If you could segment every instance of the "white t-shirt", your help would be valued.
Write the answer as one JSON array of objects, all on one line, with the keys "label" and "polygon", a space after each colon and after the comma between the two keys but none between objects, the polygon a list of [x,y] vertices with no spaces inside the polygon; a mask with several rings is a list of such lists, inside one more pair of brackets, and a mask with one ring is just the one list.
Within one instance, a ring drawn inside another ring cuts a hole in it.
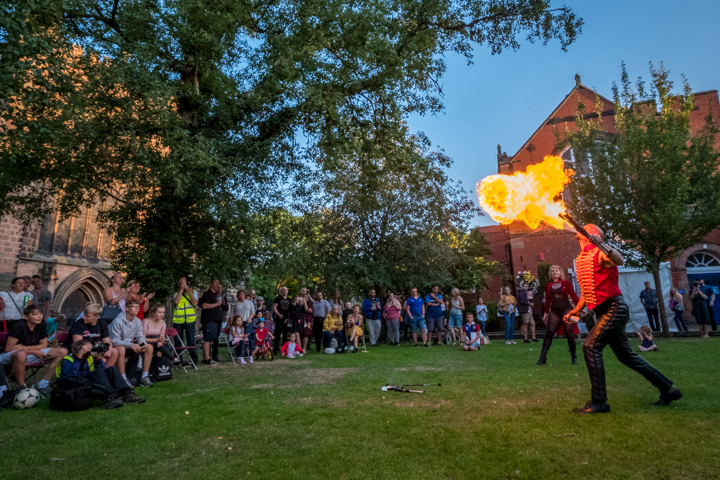
[{"label": "white t-shirt", "polygon": [[487,321],[487,312],[488,314],[487,306],[483,304],[484,305],[477,305],[476,308],[476,315],[478,320],[481,321]]},{"label": "white t-shirt", "polygon": [[292,356],[295,355],[295,351],[297,344],[293,342],[289,342],[288,345],[288,356]]},{"label": "white t-shirt", "polygon": [[17,293],[11,291],[7,292],[0,292],[0,297],[2,297],[5,303],[4,316],[5,320],[19,320],[23,318],[23,310],[27,302],[33,301],[33,295],[29,292],[24,291]]},{"label": "white t-shirt", "polygon": [[246,299],[245,301],[241,303],[238,301],[236,301],[235,306],[235,315],[241,316],[244,322],[250,321],[255,314],[256,309],[254,304],[250,299]]}]

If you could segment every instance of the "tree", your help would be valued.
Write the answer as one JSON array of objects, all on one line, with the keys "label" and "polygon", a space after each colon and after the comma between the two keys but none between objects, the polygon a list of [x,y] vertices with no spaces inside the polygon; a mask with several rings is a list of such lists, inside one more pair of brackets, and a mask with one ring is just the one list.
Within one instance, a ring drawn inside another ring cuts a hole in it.
[{"label": "tree", "polygon": [[493,277],[502,274],[505,270],[502,264],[496,261],[487,261],[486,257],[491,254],[490,243],[479,229],[472,229],[469,234],[459,232],[456,234],[457,240],[452,244],[457,258],[450,271],[451,284],[445,286],[446,292],[448,287],[456,287],[462,290],[474,289],[477,303],[479,301],[480,292],[488,288],[487,282]]},{"label": "tree", "polygon": [[[98,220],[115,236],[114,266],[144,280],[150,289],[168,290],[175,277],[191,272],[202,279],[217,276],[227,280],[241,275],[249,261],[246,235],[252,224],[250,216],[274,201],[280,204],[293,174],[299,171],[309,152],[321,151],[327,166],[344,157],[346,139],[361,126],[380,121],[395,127],[408,113],[439,112],[444,53],[454,51],[470,58],[473,44],[487,44],[494,53],[519,46],[518,35],[545,43],[557,38],[563,48],[574,41],[583,23],[569,7],[552,8],[547,0],[484,0],[429,2],[382,0],[378,2],[315,1],[179,0],[172,2],[138,2],[127,0],[18,0],[3,2],[0,13],[0,88],[3,168],[0,172],[0,214],[12,213],[28,224],[55,210],[67,218],[83,206],[101,205]],[[391,143],[391,137],[377,137],[372,145]]]},{"label": "tree", "polygon": [[[708,117],[701,129],[694,131],[690,124],[690,113],[694,107],[694,99],[688,84],[684,82],[683,94],[672,93],[673,84],[668,78],[668,72],[661,66],[658,70],[651,66],[652,87],[647,91],[641,79],[632,87],[623,63],[620,87],[613,85],[615,134],[610,136],[603,132],[599,121],[594,119],[584,120],[582,108],[577,119],[579,131],[568,133],[568,141],[573,147],[577,164],[576,173],[568,187],[572,199],[571,210],[583,221],[611,230],[610,241],[617,237],[623,241],[614,243],[625,252],[628,266],[646,269],[653,274],[656,289],[661,295],[660,264],[674,258],[684,249],[691,247],[720,224],[720,157],[715,142],[718,130],[712,117]],[[659,301],[663,335],[669,335],[664,302]]]}]

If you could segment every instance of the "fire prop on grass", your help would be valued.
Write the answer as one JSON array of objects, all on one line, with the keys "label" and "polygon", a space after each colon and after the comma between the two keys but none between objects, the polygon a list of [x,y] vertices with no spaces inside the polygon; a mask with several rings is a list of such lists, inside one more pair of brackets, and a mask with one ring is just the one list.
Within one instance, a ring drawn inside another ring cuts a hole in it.
[{"label": "fire prop on grass", "polygon": [[507,224],[515,220],[524,221],[530,228],[536,229],[542,221],[561,230],[565,225],[559,215],[566,212],[566,207],[563,201],[557,199],[572,175],[573,171],[564,169],[564,160],[558,156],[545,156],[543,162],[529,166],[525,172],[517,172],[512,175],[494,175],[486,177],[477,184],[477,191],[480,205],[490,216],[494,220],[502,224]]}]

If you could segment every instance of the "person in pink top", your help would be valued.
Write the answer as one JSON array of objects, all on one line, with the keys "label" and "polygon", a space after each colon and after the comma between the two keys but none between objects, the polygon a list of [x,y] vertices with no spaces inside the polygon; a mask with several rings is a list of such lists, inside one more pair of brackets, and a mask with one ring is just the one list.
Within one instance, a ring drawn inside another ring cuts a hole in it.
[{"label": "person in pink top", "polygon": [[399,320],[402,309],[402,305],[395,297],[393,293],[389,292],[387,301],[383,311],[383,315],[386,321],[387,331],[390,346],[398,346],[400,338],[399,333]]},{"label": "person in pink top", "polygon": [[153,354],[159,357],[164,356],[173,360],[176,365],[180,360],[174,356],[167,343],[168,341],[165,333],[166,329],[165,316],[166,307],[160,303],[156,303],[149,309],[147,318],[142,321],[143,330],[143,334],[148,344],[152,346],[153,350]]}]

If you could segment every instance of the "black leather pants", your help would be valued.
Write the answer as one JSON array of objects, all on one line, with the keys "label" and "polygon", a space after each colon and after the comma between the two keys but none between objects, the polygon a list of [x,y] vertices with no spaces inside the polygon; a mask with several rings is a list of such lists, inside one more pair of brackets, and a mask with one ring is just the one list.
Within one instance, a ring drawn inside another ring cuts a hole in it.
[{"label": "black leather pants", "polygon": [[608,344],[620,362],[638,372],[663,393],[667,392],[672,387],[672,382],[630,348],[625,328],[629,320],[629,309],[622,296],[616,296],[604,302],[595,308],[596,318],[596,323],[584,342],[583,351],[590,378],[592,391],[592,402],[598,404],[607,402],[607,397],[604,366],[602,351]]}]

